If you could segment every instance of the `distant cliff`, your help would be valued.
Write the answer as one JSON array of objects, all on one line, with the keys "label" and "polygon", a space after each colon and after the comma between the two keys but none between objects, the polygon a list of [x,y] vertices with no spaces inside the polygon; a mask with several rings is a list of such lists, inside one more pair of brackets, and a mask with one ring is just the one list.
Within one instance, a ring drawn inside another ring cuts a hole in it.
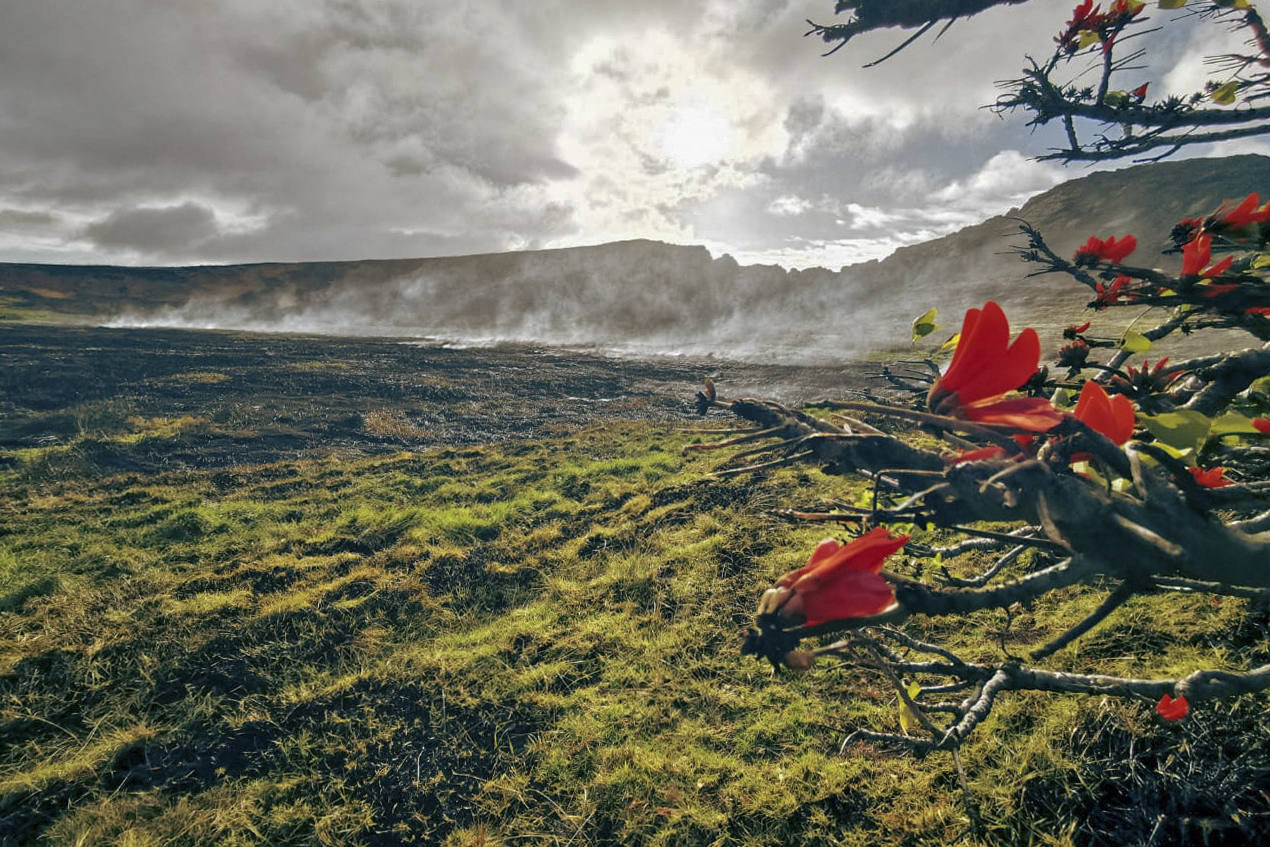
[{"label": "distant cliff", "polygon": [[[425,259],[157,268],[0,264],[0,302],[117,324],[210,327],[271,331],[424,336],[473,343],[508,341],[612,347],[633,352],[678,352],[764,359],[833,361],[905,340],[911,317],[935,305],[950,332],[964,309],[993,297],[1004,303],[1015,321],[1038,324],[1048,339],[1090,299],[1088,293],[1063,277],[1026,277],[1030,269],[1008,250],[1021,242],[1017,222],[1004,215],[932,241],[900,249],[885,260],[850,266],[837,273],[822,269],[789,271],[773,266],[740,266],[730,257],[712,258],[704,248],[638,240],[575,248]],[[1137,235],[1142,245],[1133,260],[1170,267],[1176,257],[1155,257],[1173,223],[1254,191],[1270,197],[1270,158],[1252,155],[1145,165],[1076,178],[1032,199],[1013,215],[1037,226],[1059,253],[1068,255],[1090,235]]]}]

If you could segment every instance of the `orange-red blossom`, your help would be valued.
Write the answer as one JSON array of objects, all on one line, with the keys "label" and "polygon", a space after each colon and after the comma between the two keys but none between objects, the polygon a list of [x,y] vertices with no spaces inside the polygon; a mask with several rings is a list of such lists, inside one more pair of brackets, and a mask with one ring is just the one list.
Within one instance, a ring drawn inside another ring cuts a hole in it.
[{"label": "orange-red blossom", "polygon": [[1208,278],[1219,276],[1226,272],[1233,263],[1234,257],[1230,257],[1206,268],[1211,259],[1212,237],[1205,233],[1200,233],[1183,247],[1183,259],[1182,276],[1197,276]]},{"label": "orange-red blossom", "polygon": [[1216,467],[1205,471],[1197,466],[1187,468],[1197,484],[1205,488],[1219,488],[1231,485],[1232,481],[1224,476],[1224,467]]},{"label": "orange-red blossom", "polygon": [[1123,445],[1132,435],[1136,421],[1136,416],[1131,402],[1122,393],[1110,397],[1100,384],[1089,379],[1082,388],[1074,412],[1074,416],[1118,445]]},{"label": "orange-red blossom", "polygon": [[1135,236],[1130,234],[1118,239],[1113,235],[1105,240],[1092,236],[1075,252],[1075,259],[1078,265],[1084,260],[1091,261],[1100,259],[1112,263],[1120,264],[1137,248],[1137,241]]},{"label": "orange-red blossom", "polygon": [[1185,718],[1189,710],[1189,704],[1184,696],[1173,697],[1167,693],[1161,697],[1156,706],[1156,710],[1160,717],[1166,721],[1176,722]]},{"label": "orange-red blossom", "polygon": [[1045,398],[1019,398],[1005,399],[1005,395],[1025,384],[1037,372],[1040,356],[1040,343],[1036,331],[1026,327],[1011,344],[1008,321],[1000,306],[989,300],[982,309],[969,309],[965,315],[959,341],[948,369],[933,385],[928,396],[928,406],[933,412],[977,422],[1001,424],[1032,432],[1046,432],[1061,422],[1063,415]]},{"label": "orange-red blossom", "polygon": [[906,535],[892,536],[886,528],[878,527],[844,545],[829,537],[818,544],[806,565],[783,576],[764,598],[759,610],[775,612],[787,618],[803,618],[807,627],[833,620],[871,616],[885,611],[896,603],[894,589],[880,574],[884,560],[904,546],[910,537]]}]

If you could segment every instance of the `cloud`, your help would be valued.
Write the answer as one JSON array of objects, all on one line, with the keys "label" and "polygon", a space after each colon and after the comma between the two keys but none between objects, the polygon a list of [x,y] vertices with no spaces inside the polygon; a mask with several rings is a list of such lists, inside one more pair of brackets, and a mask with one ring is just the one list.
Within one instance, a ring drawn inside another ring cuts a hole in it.
[{"label": "cloud", "polygon": [[1049,163],[1037,161],[1016,150],[1005,150],[994,155],[976,172],[963,180],[956,180],[931,195],[934,199],[954,210],[967,212],[976,219],[982,219],[1021,205],[1029,198],[1058,184],[1068,177],[1061,167]]},{"label": "cloud", "polygon": [[[863,36],[829,59],[820,43],[802,38],[807,16],[831,20],[829,0],[701,0],[485,2],[466,0],[204,0],[199,2],[44,0],[0,5],[0,209],[9,231],[0,235],[0,259],[228,262],[440,255],[568,245],[641,237],[725,245],[740,255],[807,258],[821,244],[826,262],[875,251],[1012,206],[1062,173],[1025,160],[1057,138],[1049,127],[1032,134],[1017,116],[1003,121],[979,107],[995,97],[994,80],[1017,75],[1025,53],[1046,56],[1066,13],[1044,2],[997,9],[957,22],[939,42],[926,37],[877,68],[859,67],[893,48],[909,32],[887,31]],[[1169,32],[1168,46],[1203,52],[1217,43]]]},{"label": "cloud", "polygon": [[782,195],[771,201],[767,208],[770,214],[782,217],[797,216],[804,214],[814,207],[812,201],[792,195]]},{"label": "cloud", "polygon": [[0,209],[0,228],[12,230],[35,231],[43,230],[58,222],[57,216],[47,211],[15,209]]},{"label": "cloud", "polygon": [[206,206],[190,201],[177,206],[155,207],[139,207],[114,211],[82,229],[81,236],[104,248],[121,248],[146,253],[167,254],[173,246],[194,247],[217,236],[220,232],[214,212]]}]

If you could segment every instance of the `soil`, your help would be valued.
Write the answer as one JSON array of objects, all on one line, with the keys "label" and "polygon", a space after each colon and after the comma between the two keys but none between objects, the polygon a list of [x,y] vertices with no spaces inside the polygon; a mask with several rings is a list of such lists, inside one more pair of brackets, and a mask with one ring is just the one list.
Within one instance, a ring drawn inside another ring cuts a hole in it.
[{"label": "soil", "polygon": [[[256,463],[336,451],[379,452],[543,437],[569,429],[616,420],[688,420],[704,376],[711,375],[725,396],[755,394],[795,402],[863,386],[871,367],[860,364],[831,369],[739,364],[709,359],[668,358],[646,362],[553,348],[518,346],[458,349],[398,339],[256,334],[239,332],[17,325],[9,324],[0,333],[0,451],[72,444],[80,457],[100,470],[139,471]],[[167,420],[180,430],[160,438],[100,438],[100,433],[143,433]],[[16,463],[14,455],[0,453],[0,462]]]}]

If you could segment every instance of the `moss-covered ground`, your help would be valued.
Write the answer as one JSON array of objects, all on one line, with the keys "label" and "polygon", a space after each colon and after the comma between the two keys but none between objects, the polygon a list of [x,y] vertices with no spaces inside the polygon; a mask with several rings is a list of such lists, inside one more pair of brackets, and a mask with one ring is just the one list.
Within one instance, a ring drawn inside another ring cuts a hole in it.
[{"label": "moss-covered ground", "polygon": [[[249,422],[238,425],[245,460],[154,466],[166,444],[179,456],[226,435],[214,412],[156,404],[143,387],[171,377],[159,374],[132,391],[78,401],[73,434],[8,444],[0,486],[0,843],[73,845],[542,844],[752,845],[1257,843],[1270,837],[1270,723],[1265,696],[1205,705],[1176,726],[1161,723],[1148,703],[1036,695],[1005,698],[965,750],[966,790],[947,755],[921,758],[864,744],[839,749],[852,726],[897,731],[895,696],[883,680],[843,664],[783,676],[737,650],[760,591],[799,563],[826,530],[780,522],[770,509],[860,496],[862,483],[795,466],[757,478],[715,478],[716,454],[682,455],[687,418],[647,420],[651,406],[632,403],[626,415],[486,443],[410,448],[370,439],[378,448],[251,454]],[[1050,660],[1056,668],[1155,675],[1270,662],[1268,608],[1240,600],[1169,596],[1134,600],[1078,645]],[[1005,614],[913,624],[979,660],[1025,651],[1089,612],[1104,595],[1088,588]],[[384,401],[352,428],[406,439],[428,427],[421,406]],[[181,371],[184,393],[223,388],[241,375],[232,369]],[[9,420],[52,419],[63,409],[10,408]],[[86,441],[146,462],[104,464]],[[326,371],[347,375],[362,366],[330,358]],[[278,373],[306,372],[285,357]],[[982,563],[957,561],[967,575]]]}]

